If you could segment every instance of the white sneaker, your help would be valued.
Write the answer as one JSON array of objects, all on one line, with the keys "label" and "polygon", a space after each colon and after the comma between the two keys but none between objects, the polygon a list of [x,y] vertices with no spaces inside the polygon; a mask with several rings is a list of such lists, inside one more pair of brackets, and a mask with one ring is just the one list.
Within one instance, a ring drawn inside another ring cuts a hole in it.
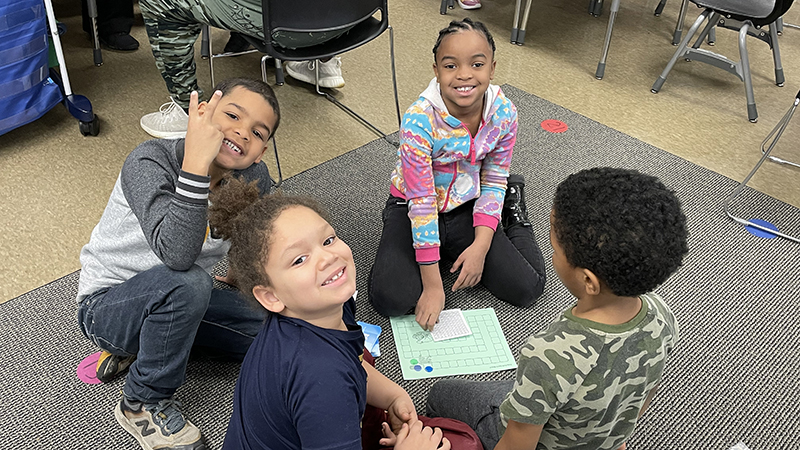
[{"label": "white sneaker", "polygon": [[142,117],[140,121],[140,125],[147,133],[156,138],[169,139],[175,139],[184,138],[186,134],[188,126],[188,115],[181,106],[171,99],[171,102],[163,104],[158,112],[150,113]]},{"label": "white sneaker", "polygon": [[345,82],[342,76],[340,57],[336,56],[331,59],[327,62],[313,61],[291,61],[286,63],[286,72],[292,77],[298,80],[311,84],[315,84],[315,64],[319,63],[319,83],[320,87],[331,88],[340,88],[344,86]]}]

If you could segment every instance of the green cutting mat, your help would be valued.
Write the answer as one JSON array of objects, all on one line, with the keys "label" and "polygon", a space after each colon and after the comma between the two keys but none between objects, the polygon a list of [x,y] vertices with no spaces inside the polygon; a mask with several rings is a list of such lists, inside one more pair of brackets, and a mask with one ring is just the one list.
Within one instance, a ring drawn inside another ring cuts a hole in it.
[{"label": "green cutting mat", "polygon": [[516,364],[493,308],[474,310],[463,310],[463,314],[473,334],[468,336],[438,342],[434,341],[430,333],[421,328],[412,315],[392,317],[390,321],[404,380],[412,380],[436,377],[492,372],[516,368]]}]

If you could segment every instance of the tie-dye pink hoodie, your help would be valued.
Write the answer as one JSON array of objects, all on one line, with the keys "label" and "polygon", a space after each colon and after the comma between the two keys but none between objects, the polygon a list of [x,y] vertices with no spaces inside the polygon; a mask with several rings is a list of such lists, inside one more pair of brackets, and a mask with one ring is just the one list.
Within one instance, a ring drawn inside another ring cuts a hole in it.
[{"label": "tie-dye pink hoodie", "polygon": [[460,120],[449,114],[440,93],[438,82],[434,78],[421,96],[405,113],[400,131],[401,144],[398,150],[398,161],[391,177],[391,194],[407,200],[417,261],[422,263],[439,261],[439,242],[438,213],[450,211],[473,199],[477,199],[473,209],[473,226],[489,226],[495,231],[500,219],[512,154],[517,132],[517,112],[512,102],[504,96],[499,86],[490,85],[486,92],[482,124],[474,138]]}]

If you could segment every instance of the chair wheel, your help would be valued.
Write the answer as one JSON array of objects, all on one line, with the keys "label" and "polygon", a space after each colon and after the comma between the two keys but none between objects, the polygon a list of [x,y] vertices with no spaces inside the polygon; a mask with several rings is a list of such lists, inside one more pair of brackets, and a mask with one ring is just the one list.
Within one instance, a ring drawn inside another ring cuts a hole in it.
[{"label": "chair wheel", "polygon": [[97,136],[99,133],[99,124],[98,119],[95,114],[91,122],[87,122],[79,121],[79,127],[80,131],[83,136]]}]

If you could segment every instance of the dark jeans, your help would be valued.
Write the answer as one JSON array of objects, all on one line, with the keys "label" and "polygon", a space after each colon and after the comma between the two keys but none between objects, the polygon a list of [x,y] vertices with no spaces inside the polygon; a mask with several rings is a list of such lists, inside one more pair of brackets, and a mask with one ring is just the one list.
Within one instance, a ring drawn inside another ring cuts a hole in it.
[{"label": "dark jeans", "polygon": [[242,359],[254,338],[261,328],[266,314],[264,309],[251,304],[236,292],[212,288],[212,277],[196,264],[187,271],[176,271],[160,265],[139,274],[121,284],[86,297],[78,307],[78,321],[82,332],[99,347],[115,355],[136,355],[137,359],[130,367],[123,391],[124,395],[131,400],[154,402],[171,397],[184,382],[187,363],[193,346],[199,346]]},{"label": "dark jeans", "polygon": [[430,417],[444,417],[462,421],[471,427],[477,434],[486,450],[494,449],[500,439],[499,428],[501,420],[499,408],[506,396],[513,388],[515,380],[507,380],[483,382],[457,379],[447,379],[439,381],[432,386],[429,392],[426,405],[426,415]]},{"label": "dark jeans", "polygon": [[[382,315],[391,316],[404,315],[414,308],[422,292],[422,285],[419,266],[415,258],[410,220],[408,216],[407,201],[390,195],[383,212],[383,230],[375,262],[371,271],[369,285],[369,297],[376,311]],[[486,255],[481,282],[491,293],[501,300],[519,307],[531,306],[543,292],[546,278],[544,260],[531,228],[517,225],[503,231],[500,226],[494,234],[490,249]],[[439,214],[438,219],[441,257],[453,261],[474,241],[473,212],[474,199],[449,212]]]}]

